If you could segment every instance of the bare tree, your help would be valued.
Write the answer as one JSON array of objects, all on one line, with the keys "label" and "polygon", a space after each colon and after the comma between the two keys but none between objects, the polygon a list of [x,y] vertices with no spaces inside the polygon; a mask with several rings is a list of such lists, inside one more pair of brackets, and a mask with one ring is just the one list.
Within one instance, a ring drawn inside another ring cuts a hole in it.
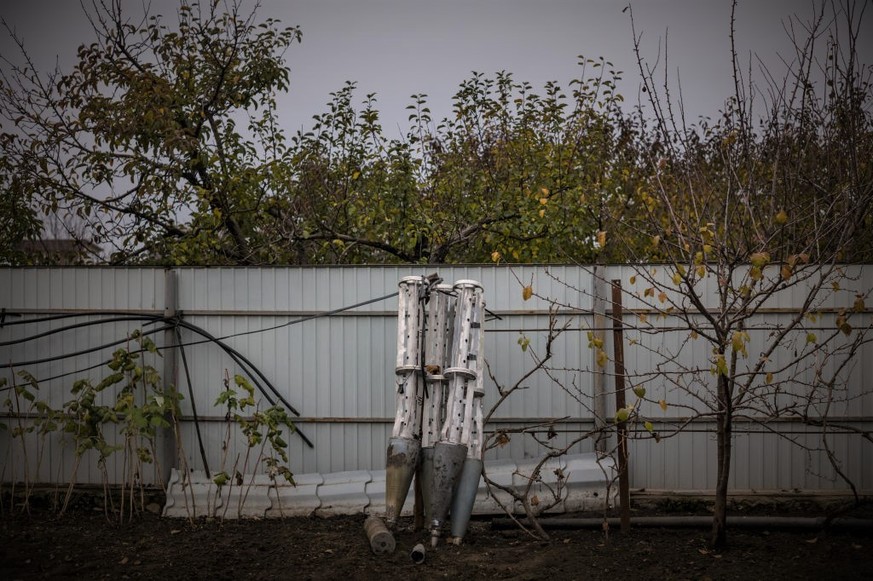
[{"label": "bare tree", "polygon": [[[620,411],[619,422],[642,418],[644,403],[677,406],[686,417],[677,430],[701,418],[714,421],[717,443],[715,505],[711,542],[715,547],[726,542],[725,523],[735,420],[743,419],[779,433],[776,422],[791,419],[827,427],[832,409],[863,396],[863,388],[850,380],[854,360],[868,342],[870,323],[864,303],[870,292],[858,269],[845,264],[869,258],[873,169],[867,161],[873,156],[873,117],[870,110],[869,74],[857,61],[856,44],[867,6],[823,4],[809,23],[793,19],[787,24],[797,52],[785,78],[778,82],[762,68],[768,91],[758,90],[750,72],[744,73],[731,30],[734,91],[717,121],[687,126],[666,82],[659,87],[656,70],[642,58],[637,30],[633,32],[647,108],[640,107],[641,162],[648,167],[648,178],[638,187],[636,218],[615,225],[611,243],[626,248],[631,272],[625,294],[637,319],[631,345],[651,353],[652,368],[629,372],[640,400]],[[683,334],[675,350],[656,339],[666,332]],[[679,357],[698,340],[706,344],[701,358]],[[826,452],[839,476],[847,478],[828,449],[826,434],[818,448]],[[755,121],[759,104],[763,109],[760,121]],[[638,266],[655,261],[661,266]]]}]

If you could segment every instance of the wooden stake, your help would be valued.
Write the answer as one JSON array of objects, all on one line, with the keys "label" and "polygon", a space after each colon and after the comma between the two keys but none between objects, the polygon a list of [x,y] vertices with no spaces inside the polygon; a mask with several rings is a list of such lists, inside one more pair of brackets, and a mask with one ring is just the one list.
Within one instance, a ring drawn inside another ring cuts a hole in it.
[{"label": "wooden stake", "polygon": [[[613,351],[614,355],[615,399],[616,410],[626,407],[625,388],[625,371],[623,353],[623,317],[621,280],[614,279],[612,283]],[[628,462],[627,441],[627,431],[625,422],[619,422],[616,424],[618,440],[619,491],[621,526],[622,532],[628,532],[630,528],[630,508]]]}]

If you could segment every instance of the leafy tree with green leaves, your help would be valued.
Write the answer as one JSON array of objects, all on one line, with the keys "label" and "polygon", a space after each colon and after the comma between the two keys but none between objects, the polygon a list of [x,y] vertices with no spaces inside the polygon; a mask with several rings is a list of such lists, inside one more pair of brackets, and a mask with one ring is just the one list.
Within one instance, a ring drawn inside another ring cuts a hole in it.
[{"label": "leafy tree with green leaves", "polygon": [[[276,241],[265,240],[259,229],[274,171],[286,145],[277,126],[275,94],[288,88],[289,74],[282,55],[301,36],[298,28],[282,28],[276,20],[256,21],[256,13],[242,13],[241,2],[199,4],[180,1],[176,23],[148,12],[138,19],[125,14],[119,0],[97,0],[87,10],[96,40],[79,48],[77,65],[71,71],[40,74],[19,39],[21,63],[5,57],[0,89],[0,156],[16,178],[6,178],[5,196],[17,206],[51,213],[70,211],[89,222],[91,241],[113,247],[112,262],[143,260],[179,264],[192,262],[245,264],[269,261]],[[33,235],[33,220],[17,222],[18,238]]]},{"label": "leafy tree with green leaves", "polygon": [[276,209],[287,228],[285,232],[313,262],[450,262],[591,260],[602,244],[604,220],[628,212],[638,174],[632,126],[621,109],[622,97],[614,90],[619,74],[606,62],[581,59],[582,75],[570,83],[569,97],[556,82],[547,83],[541,96],[529,84],[516,82],[510,74],[501,72],[492,78],[476,73],[462,84],[454,98],[453,115],[435,124],[424,95],[413,95],[409,118],[410,126],[404,139],[386,139],[379,122],[374,95],[368,95],[359,112],[353,107],[354,83],[333,94],[328,113],[316,116],[314,128],[295,139],[289,200],[299,204],[290,210]]},{"label": "leafy tree with green leaves", "polygon": [[[41,228],[38,214],[30,203],[30,198],[25,196],[19,186],[19,175],[20,167],[13,164],[11,159],[7,157],[0,157],[0,213],[0,229],[4,234],[0,239],[0,264],[16,264],[26,259],[20,248],[22,242],[38,238]],[[10,135],[0,134],[0,148],[4,147],[1,142],[11,139]]]}]

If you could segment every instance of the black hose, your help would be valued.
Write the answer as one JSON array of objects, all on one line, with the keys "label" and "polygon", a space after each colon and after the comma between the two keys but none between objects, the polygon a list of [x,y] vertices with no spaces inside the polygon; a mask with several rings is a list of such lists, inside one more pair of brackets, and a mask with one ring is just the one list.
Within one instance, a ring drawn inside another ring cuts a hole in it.
[{"label": "black hose", "polygon": [[52,329],[33,335],[14,340],[0,342],[0,347],[10,346],[46,337],[59,333],[96,325],[120,322],[141,321],[145,320],[147,324],[155,323],[163,319],[159,316],[152,317],[145,315],[130,315],[128,316],[118,316],[105,319],[91,320]]},{"label": "black hose", "polygon": [[[830,520],[825,517],[767,517],[745,516],[726,516],[727,527],[778,529],[807,529],[840,528],[873,531],[873,519],[851,518],[835,518]],[[666,517],[631,517],[631,527],[707,528],[712,526],[713,516],[670,516]],[[543,528],[558,529],[580,529],[584,528],[601,529],[605,520],[611,528],[617,528],[620,524],[620,518],[562,518],[542,518],[537,521]],[[499,518],[492,520],[492,528],[499,529],[513,528],[519,525],[510,518]],[[530,524],[526,518],[519,521],[525,525]]]},{"label": "black hose", "polygon": [[[126,338],[108,343],[99,346],[55,356],[32,360],[6,363],[0,363],[0,369],[5,369],[15,367],[21,367],[40,364],[88,354],[98,351],[106,349],[129,342],[131,338],[127,337]],[[153,334],[158,332],[173,329],[172,325],[166,326],[143,333],[143,335]],[[159,319],[154,322],[158,322],[165,319]]]},{"label": "black hose", "polygon": [[24,314],[7,311],[5,315],[9,316],[24,317],[15,321],[5,321],[1,327],[6,327],[25,324],[33,324],[58,320],[88,316],[136,316],[144,318],[149,318],[160,319],[164,315],[156,314],[140,313],[129,311],[99,311],[78,311],[51,315],[39,318],[26,318]]},{"label": "black hose", "polygon": [[206,475],[211,475],[209,468],[200,429],[198,413],[197,412],[190,372],[184,347],[182,343],[181,333],[178,327],[175,327],[175,333],[183,364],[190,399],[193,418],[201,457]]},{"label": "black hose", "polygon": [[[283,397],[261,371],[244,356],[221,340],[216,338],[202,328],[177,318],[175,321],[178,325],[201,335],[217,345],[230,357],[251,380],[271,406],[275,406],[276,402],[258,381],[259,376],[283,405],[287,407],[294,414],[299,417],[300,413]],[[295,426],[294,430],[310,448],[314,448],[312,441],[301,431]]]},{"label": "black hose", "polygon": [[[217,344],[250,378],[270,405],[277,405],[275,401],[257,379],[259,378],[288,410],[299,417],[301,413],[285,399],[259,368],[234,348],[224,343],[224,339],[273,330],[315,319],[329,316],[394,297],[397,293],[391,293],[386,295],[336,309],[304,317],[278,325],[230,335],[218,338],[199,327],[178,318],[169,319],[160,315],[140,314],[122,311],[82,312],[66,313],[33,319],[25,319],[9,322],[4,321],[5,325],[32,324],[77,317],[97,315],[101,316],[110,315],[110,318],[83,322],[69,325],[19,339],[0,343],[0,347],[18,344],[63,332],[94,325],[117,322],[144,321],[148,324],[163,322],[169,325],[143,332],[144,336],[172,329],[176,332],[188,376],[189,390],[192,389],[183,346],[197,344],[201,342],[182,343],[178,327],[181,326],[204,337],[207,341]],[[126,338],[95,347],[55,356],[26,361],[0,363],[0,369],[41,364],[88,354],[126,343],[130,338]],[[295,430],[311,449],[314,445],[308,437],[295,426]],[[201,445],[200,434],[195,411],[195,425]],[[86,369],[88,370],[105,365],[103,363]],[[70,374],[63,374],[50,379],[56,379]],[[81,369],[71,373],[80,373]]]}]

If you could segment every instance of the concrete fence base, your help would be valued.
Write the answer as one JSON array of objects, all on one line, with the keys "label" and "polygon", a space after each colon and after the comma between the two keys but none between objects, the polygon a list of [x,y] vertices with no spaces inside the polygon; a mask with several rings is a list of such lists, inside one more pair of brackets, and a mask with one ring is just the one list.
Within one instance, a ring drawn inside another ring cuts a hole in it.
[{"label": "concrete fence base", "polygon": [[[203,516],[229,518],[260,518],[302,516],[324,516],[363,514],[383,515],[385,510],[385,470],[360,470],[323,474],[305,474],[294,477],[296,486],[281,479],[272,482],[266,475],[243,475],[242,484],[228,482],[219,488],[204,471],[193,471],[186,476],[174,469],[168,487],[164,516],[171,517]],[[560,513],[602,509],[617,502],[617,487],[609,485],[615,474],[615,467],[609,458],[597,458],[595,454],[577,454],[550,461],[543,467],[531,488],[531,496],[537,496],[536,503],[550,504],[557,491],[561,499],[547,512]],[[521,463],[504,460],[485,462],[485,473],[496,483],[518,490],[530,483],[537,461],[531,459]],[[492,488],[490,493],[484,479],[480,478],[472,513],[478,515],[504,513],[501,505],[511,507],[516,514],[524,512],[508,493]],[[407,516],[413,513],[414,495],[411,487],[400,515]]]}]

